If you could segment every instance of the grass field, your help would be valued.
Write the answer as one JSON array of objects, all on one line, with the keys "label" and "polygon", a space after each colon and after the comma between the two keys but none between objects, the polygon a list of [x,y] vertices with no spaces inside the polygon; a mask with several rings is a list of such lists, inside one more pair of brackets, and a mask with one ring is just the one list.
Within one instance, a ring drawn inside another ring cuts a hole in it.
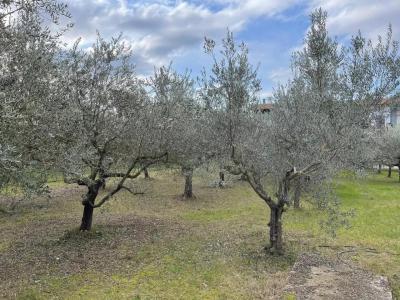
[{"label": "grass field", "polygon": [[400,297],[400,183],[395,179],[387,179],[385,174],[368,176],[364,178],[343,177],[337,180],[337,191],[346,209],[355,208],[357,212],[351,222],[351,228],[340,230],[335,240],[321,230],[320,221],[323,216],[319,211],[308,206],[299,211],[289,210],[284,216],[284,235],[286,251],[283,256],[270,256],[263,249],[267,241],[268,208],[244,182],[237,182],[231,188],[222,189],[210,188],[200,177],[195,177],[194,190],[197,199],[182,201],[179,196],[183,187],[182,177],[172,172],[152,173],[153,180],[138,179],[145,194],[134,196],[124,191],[95,212],[93,229],[90,233],[78,231],[82,210],[80,202],[83,189],[52,182],[52,198],[42,198],[20,204],[15,214],[0,214],[0,298],[39,299],[55,298],[72,299],[281,299],[287,275],[298,254],[305,251],[320,252],[328,256],[342,255],[346,259],[351,259],[364,268],[388,276],[396,296]]}]

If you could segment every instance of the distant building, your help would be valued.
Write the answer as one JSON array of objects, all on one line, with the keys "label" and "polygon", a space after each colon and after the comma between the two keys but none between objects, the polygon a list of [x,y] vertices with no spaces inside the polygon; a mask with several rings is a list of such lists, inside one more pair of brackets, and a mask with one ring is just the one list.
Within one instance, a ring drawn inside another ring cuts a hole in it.
[{"label": "distant building", "polygon": [[273,106],[273,104],[271,103],[266,103],[258,105],[257,110],[258,111],[260,111],[262,113],[267,113],[265,112],[269,113],[272,110]]},{"label": "distant building", "polygon": [[[272,110],[273,106],[274,105],[270,102],[272,101],[271,97],[268,97],[267,99],[263,99],[263,103],[258,105],[256,110],[262,113],[268,113]],[[267,101],[268,100],[268,103]]]},{"label": "distant building", "polygon": [[398,97],[396,98],[384,99],[382,102],[382,110],[378,113],[376,115],[376,123],[380,125],[385,127],[389,127],[389,126],[393,127],[400,124],[400,98]]},{"label": "distant building", "polygon": [[388,117],[387,118],[387,122],[385,122],[391,125],[391,126],[395,126],[399,124],[400,124],[400,98],[394,98],[392,99],[385,99],[384,102],[386,105],[386,109]]},{"label": "distant building", "polygon": [[[400,124],[400,96],[395,98],[391,98],[382,100],[382,107],[380,111],[375,113],[374,120],[375,125],[382,127],[393,127]],[[263,113],[269,113],[273,108],[273,103],[269,102],[267,103],[265,99],[263,99],[263,103],[258,105],[256,111]]]}]

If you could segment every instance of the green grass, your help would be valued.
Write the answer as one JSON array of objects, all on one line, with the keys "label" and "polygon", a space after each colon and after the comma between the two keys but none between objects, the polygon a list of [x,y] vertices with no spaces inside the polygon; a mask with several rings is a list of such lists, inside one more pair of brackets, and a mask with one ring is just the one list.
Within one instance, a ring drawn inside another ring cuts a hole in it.
[{"label": "green grass", "polygon": [[[336,180],[336,190],[344,210],[355,209],[355,217],[350,219],[351,229],[341,229],[337,238],[334,242],[338,244],[355,244],[373,247],[383,250],[388,250],[400,253],[400,211],[400,184],[394,179],[387,178],[383,175],[371,175],[366,178],[360,179],[346,177]],[[310,208],[299,212],[291,211],[286,218],[287,228],[290,230],[309,231],[312,227],[312,232],[321,236],[325,236],[318,226],[318,210]]]},{"label": "green grass", "polygon": [[296,299],[290,294],[283,294],[282,290],[287,276],[299,252],[306,251],[317,251],[334,256],[347,245],[355,249],[348,258],[374,272],[388,276],[396,295],[400,296],[400,254],[400,225],[400,185],[396,179],[387,179],[384,174],[358,178],[344,176],[336,180],[336,190],[342,201],[343,209],[356,209],[355,217],[351,219],[351,228],[339,230],[337,238],[333,239],[321,229],[320,222],[325,215],[307,204],[299,211],[289,210],[284,216],[284,235],[286,251],[283,256],[270,256],[263,249],[268,239],[267,227],[269,212],[264,202],[256,196],[246,183],[237,182],[231,188],[221,189],[209,188],[199,176],[195,178],[194,187],[195,199],[183,201],[179,197],[183,187],[182,179],[177,173],[151,170],[152,181],[140,179],[134,182],[137,188],[146,191],[144,195],[133,196],[124,191],[95,212],[92,233],[81,233],[76,230],[80,220],[82,207],[80,203],[82,190],[68,191],[63,184],[53,183],[54,195],[50,200],[42,198],[21,205],[15,214],[2,216],[0,220],[0,230],[4,236],[0,244],[0,261],[7,273],[4,278],[0,276],[0,298],[39,299],[59,298],[64,299],[258,299],[273,298]]},{"label": "green grass", "polygon": [[365,268],[377,273],[387,275],[390,280],[396,296],[400,298],[400,184],[397,178],[387,178],[386,173],[369,175],[365,178],[356,178],[349,176],[344,176],[336,180],[336,191],[341,201],[341,206],[344,210],[355,209],[355,216],[350,219],[350,229],[340,229],[336,239],[331,238],[319,227],[319,220],[323,217],[314,209],[309,208],[298,212],[290,211],[286,217],[286,230],[291,233],[306,236],[310,239],[309,244],[317,246],[325,244],[331,245],[334,249],[342,247],[354,246],[353,258]]}]

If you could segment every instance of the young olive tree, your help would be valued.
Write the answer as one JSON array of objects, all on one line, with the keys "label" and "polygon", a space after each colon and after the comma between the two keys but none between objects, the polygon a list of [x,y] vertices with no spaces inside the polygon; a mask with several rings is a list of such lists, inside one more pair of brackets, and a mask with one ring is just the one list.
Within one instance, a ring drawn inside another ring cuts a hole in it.
[{"label": "young olive tree", "polygon": [[200,165],[205,159],[207,152],[208,138],[206,134],[209,130],[206,119],[200,106],[195,97],[194,84],[188,73],[180,75],[170,67],[162,67],[156,70],[148,82],[151,89],[155,104],[161,110],[161,114],[170,121],[167,134],[169,137],[167,148],[169,153],[169,161],[175,163],[181,167],[185,182],[183,198],[188,199],[193,197],[193,189],[192,181],[194,169]]},{"label": "young olive tree", "polygon": [[193,103],[191,104],[180,108],[181,112],[179,116],[176,120],[173,133],[175,134],[174,141],[176,141],[172,151],[174,161],[181,166],[182,172],[185,179],[184,191],[182,195],[183,199],[189,199],[194,197],[192,180],[194,170],[209,161],[213,157],[213,153],[208,148],[210,139],[212,136],[208,122],[207,116],[198,104]]},{"label": "young olive tree", "polygon": [[56,74],[55,56],[58,50],[58,40],[59,34],[54,34],[43,24],[49,20],[56,24],[61,16],[69,17],[66,6],[53,0],[21,1],[0,1],[0,188],[7,184],[20,187],[26,192],[39,191],[47,179],[42,171],[49,167],[51,159],[49,144],[51,140],[47,133],[48,115],[44,114],[53,96],[53,92],[49,83],[55,78]]},{"label": "young olive tree", "polygon": [[[230,134],[229,126],[221,126],[221,137],[225,144],[231,162],[225,168],[235,174],[244,174],[254,191],[263,199],[270,209],[269,234],[269,250],[273,253],[280,253],[283,249],[282,224],[282,215],[289,203],[289,192],[294,181],[303,178],[322,183],[344,168],[363,168],[369,163],[372,156],[366,150],[373,139],[370,127],[372,113],[384,96],[392,93],[398,87],[400,74],[400,63],[397,43],[391,41],[391,33],[390,29],[386,40],[379,39],[376,45],[365,41],[360,34],[354,37],[350,47],[339,49],[337,42],[331,39],[326,30],[326,13],[320,9],[311,13],[311,26],[306,38],[304,50],[295,53],[293,60],[293,79],[284,87],[279,87],[274,94],[274,107],[270,115],[258,114],[251,110],[242,110],[237,116],[234,134]],[[244,99],[248,99],[247,86],[237,79],[239,73],[244,71],[235,64],[219,64],[214,66],[216,76],[223,78],[231,78],[224,85],[220,85],[220,89],[235,90]],[[222,124],[229,124],[229,116],[220,112],[217,117],[222,119]],[[264,178],[268,178],[276,184],[268,185]],[[233,39],[227,49],[235,49]],[[247,62],[247,53],[242,59]],[[224,57],[222,61],[226,60],[226,54],[222,53]],[[246,73],[252,73],[250,67]],[[308,181],[302,180],[303,185]],[[236,137],[232,143],[232,136]]]},{"label": "young olive tree", "polygon": [[[55,124],[53,133],[59,147],[59,156],[58,165],[64,172],[66,181],[86,186],[87,190],[82,202],[84,209],[80,230],[91,230],[93,210],[101,206],[122,189],[135,193],[127,184],[128,180],[136,178],[146,167],[158,162],[166,157],[166,153],[162,148],[165,139],[163,132],[167,126],[164,117],[160,115],[157,107],[150,101],[142,84],[135,75],[133,67],[130,62],[131,52],[121,40],[121,36],[106,41],[98,35],[97,40],[90,49],[80,49],[78,41],[62,60],[61,71],[63,76],[58,83],[60,91],[60,99],[54,107]],[[117,183],[97,201],[100,189],[108,178],[118,178]]]},{"label": "young olive tree", "polygon": [[[257,76],[257,70],[252,67],[248,60],[248,49],[244,43],[236,45],[234,41],[233,33],[228,30],[225,37],[222,41],[222,48],[220,51],[221,58],[219,61],[215,48],[215,43],[212,39],[205,38],[204,48],[205,52],[211,56],[213,64],[209,77],[204,69],[202,73],[200,96],[203,101],[206,112],[211,116],[213,129],[216,135],[213,141],[221,139],[219,144],[214,145],[213,152],[220,154],[225,152],[220,149],[229,149],[229,152],[221,156],[221,168],[225,163],[225,161],[235,156],[236,146],[243,120],[240,116],[246,112],[251,112],[255,110],[257,101],[257,94],[261,89],[261,83]],[[224,182],[224,173],[222,169],[220,172],[220,185],[223,186]]]}]

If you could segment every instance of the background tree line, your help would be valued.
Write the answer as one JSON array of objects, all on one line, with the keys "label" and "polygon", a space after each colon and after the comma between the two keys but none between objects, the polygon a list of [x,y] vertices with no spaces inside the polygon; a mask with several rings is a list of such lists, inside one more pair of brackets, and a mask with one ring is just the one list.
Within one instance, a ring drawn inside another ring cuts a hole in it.
[{"label": "background tree line", "polygon": [[[379,37],[375,43],[356,33],[348,46],[340,46],[328,33],[326,27],[327,13],[319,8],[310,15],[310,28],[304,40],[304,47],[292,55],[292,77],[285,85],[277,86],[273,98],[273,110],[267,114],[261,114],[257,108],[261,86],[257,71],[248,61],[249,51],[244,43],[237,44],[232,33],[228,31],[220,47],[211,39],[205,38],[204,51],[212,57],[213,65],[204,69],[200,78],[193,80],[189,73],[179,74],[169,66],[159,68],[147,79],[140,78],[131,62],[132,52],[120,35],[107,41],[99,34],[91,48],[83,49],[78,41],[70,48],[61,47],[60,37],[65,29],[58,25],[58,31],[50,30],[43,17],[48,16],[56,26],[61,18],[70,18],[66,6],[54,0],[4,1],[0,3],[0,186],[18,186],[28,193],[42,191],[45,187],[48,174],[55,170],[62,172],[66,182],[82,185],[88,188],[82,198],[83,212],[81,230],[91,230],[94,209],[103,205],[122,189],[138,194],[134,179],[153,164],[173,163],[180,166],[185,179],[184,198],[193,198],[192,183],[193,169],[212,161],[219,166],[222,177],[225,172],[241,176],[270,209],[268,250],[276,254],[283,250],[282,217],[285,210],[294,203],[298,207],[301,191],[310,193],[315,204],[336,214],[341,214],[336,208],[337,200],[329,188],[331,180],[342,170],[366,170],[379,160],[385,160],[390,165],[398,164],[398,130],[391,130],[387,133],[373,125],[374,113],[381,109],[382,99],[395,95],[400,83],[400,59],[398,42],[393,40],[390,25],[385,37]],[[110,177],[116,180],[106,192],[100,191]]]}]

